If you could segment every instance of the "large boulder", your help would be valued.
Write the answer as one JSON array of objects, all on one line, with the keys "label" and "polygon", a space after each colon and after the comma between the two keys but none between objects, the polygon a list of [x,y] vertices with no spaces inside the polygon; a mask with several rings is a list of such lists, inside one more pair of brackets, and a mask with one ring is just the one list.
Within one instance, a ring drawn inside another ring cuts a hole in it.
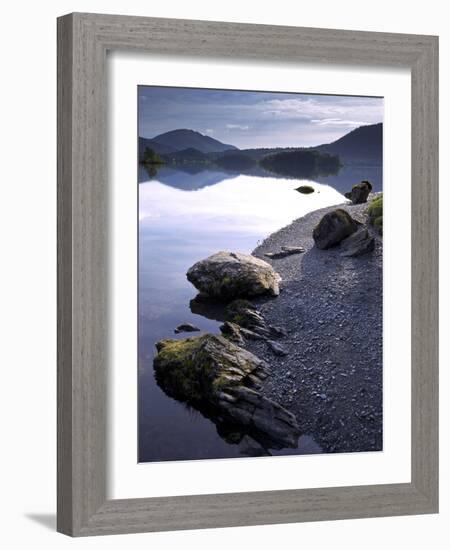
[{"label": "large boulder", "polygon": [[[253,354],[241,348],[219,335],[207,334],[201,336],[177,340],[163,340],[157,343],[158,353],[154,360],[155,377],[161,388],[170,396],[187,403],[215,421],[221,431],[238,431],[242,437],[247,434],[268,448],[296,447],[299,435],[298,425],[295,416],[280,405],[260,393],[261,384],[268,374],[267,365]],[[225,427],[233,427],[234,430],[226,430]]]},{"label": "large boulder", "polygon": [[313,236],[316,246],[320,249],[326,249],[338,244],[344,239],[353,233],[356,232],[360,224],[351,217],[349,213],[342,209],[336,209],[324,215],[313,231]]},{"label": "large boulder", "polygon": [[373,251],[375,247],[375,239],[369,233],[366,227],[361,227],[354,233],[345,239],[340,243],[341,255],[348,257],[356,257]]},{"label": "large boulder", "polygon": [[187,272],[187,278],[203,295],[220,300],[228,301],[238,297],[253,296],[264,294],[278,295],[280,277],[268,263],[253,256],[239,253],[221,251],[193,265]]},{"label": "large boulder", "polygon": [[354,204],[361,204],[366,202],[369,195],[372,190],[372,186],[370,182],[366,180],[364,180],[360,183],[353,186],[350,192],[345,193],[345,197],[349,199]]}]

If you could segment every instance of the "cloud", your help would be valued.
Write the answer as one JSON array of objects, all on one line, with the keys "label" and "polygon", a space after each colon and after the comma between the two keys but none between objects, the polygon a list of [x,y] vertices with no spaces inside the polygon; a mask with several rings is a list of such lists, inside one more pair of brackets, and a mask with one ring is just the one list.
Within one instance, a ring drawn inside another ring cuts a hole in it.
[{"label": "cloud", "polygon": [[223,90],[193,89],[141,86],[139,90],[139,133],[145,137],[152,137],[165,132],[179,128],[190,128],[241,148],[284,146],[309,146],[332,142],[358,126],[375,123],[383,121],[383,99],[371,97],[259,92],[243,92]]},{"label": "cloud", "polygon": [[281,119],[294,120],[300,119],[322,126],[345,126],[349,127],[373,123],[382,120],[382,102],[377,98],[334,96],[316,96],[318,97],[276,99],[272,99],[260,102],[258,106],[262,114]]},{"label": "cloud", "polygon": [[323,119],[311,119],[310,122],[321,126],[336,126],[353,127],[357,127],[367,125],[371,122],[363,121],[357,121],[341,119],[333,118],[325,118]]},{"label": "cloud", "polygon": [[249,125],[231,124],[226,124],[226,128],[229,129],[236,129],[244,131],[246,131],[250,129],[250,127]]}]

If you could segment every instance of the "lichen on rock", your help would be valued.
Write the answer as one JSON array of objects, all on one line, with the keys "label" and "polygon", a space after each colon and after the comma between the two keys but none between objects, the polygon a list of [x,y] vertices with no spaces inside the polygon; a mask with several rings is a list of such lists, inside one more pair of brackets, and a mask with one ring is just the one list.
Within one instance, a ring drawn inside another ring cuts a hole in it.
[{"label": "lichen on rock", "polygon": [[367,209],[368,219],[369,217],[369,223],[377,229],[381,235],[383,231],[383,195],[381,194],[373,199],[369,205]]},{"label": "lichen on rock", "polygon": [[205,335],[179,340],[163,340],[157,343],[158,353],[154,360],[155,377],[161,388],[169,395],[194,407],[203,412],[220,424],[233,425],[243,432],[251,434],[253,438],[275,448],[280,448],[285,446],[296,447],[299,435],[298,425],[294,415],[277,403],[259,393],[262,381],[268,376],[268,367],[265,362],[219,335],[205,334]]},{"label": "lichen on rock", "polygon": [[187,272],[187,278],[203,295],[224,301],[228,301],[238,297],[249,297],[267,294],[275,296],[279,295],[279,287],[280,277],[269,263],[253,256],[239,253],[221,251],[193,265]]}]

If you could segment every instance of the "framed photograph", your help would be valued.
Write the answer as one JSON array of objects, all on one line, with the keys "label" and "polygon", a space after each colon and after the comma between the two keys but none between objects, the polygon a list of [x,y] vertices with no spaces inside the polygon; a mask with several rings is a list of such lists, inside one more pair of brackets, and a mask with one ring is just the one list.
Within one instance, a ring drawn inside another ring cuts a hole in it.
[{"label": "framed photograph", "polygon": [[438,37],[72,13],[58,21],[58,531],[77,536],[431,513],[438,512]]}]

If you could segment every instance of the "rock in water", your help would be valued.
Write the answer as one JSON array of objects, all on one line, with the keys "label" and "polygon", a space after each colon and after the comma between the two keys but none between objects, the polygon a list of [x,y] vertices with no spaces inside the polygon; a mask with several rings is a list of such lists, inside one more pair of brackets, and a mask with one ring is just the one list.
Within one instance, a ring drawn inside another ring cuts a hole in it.
[{"label": "rock in water", "polygon": [[264,294],[278,295],[280,277],[268,263],[251,255],[221,251],[193,265],[187,272],[187,279],[203,294],[212,298],[227,301],[238,297],[253,296]]},{"label": "rock in water", "polygon": [[345,239],[340,243],[341,253],[344,256],[349,257],[353,257],[362,255],[369,252],[373,251],[375,247],[375,242],[374,238],[370,236],[368,231],[366,227],[362,227],[354,233]]},{"label": "rock in water", "polygon": [[176,334],[184,332],[193,332],[200,331],[200,328],[196,327],[197,326],[190,324],[192,323],[183,323],[176,327],[174,331]]},{"label": "rock in water", "polygon": [[[222,431],[235,432],[242,432],[241,439],[246,433],[268,448],[297,447],[299,429],[295,416],[280,405],[264,396],[258,391],[262,381],[267,375],[267,365],[256,356],[230,342],[221,336],[209,334],[205,335],[178,340],[163,340],[157,343],[158,353],[154,360],[155,377],[159,385],[167,394],[196,408],[216,422]],[[223,426],[234,427],[234,430],[225,430]]]},{"label": "rock in water", "polygon": [[325,214],[313,231],[313,236],[316,246],[320,249],[326,249],[338,244],[344,239],[356,231],[360,224],[353,219],[348,212],[342,209],[337,209]]},{"label": "rock in water", "polygon": [[307,185],[303,185],[295,189],[297,191],[303,194],[310,194],[314,192],[314,188],[311,186]]},{"label": "rock in water", "polygon": [[361,204],[366,202],[369,195],[372,190],[372,186],[370,182],[366,180],[364,180],[360,183],[353,186],[351,192],[345,193],[345,197],[351,200],[352,204]]}]

